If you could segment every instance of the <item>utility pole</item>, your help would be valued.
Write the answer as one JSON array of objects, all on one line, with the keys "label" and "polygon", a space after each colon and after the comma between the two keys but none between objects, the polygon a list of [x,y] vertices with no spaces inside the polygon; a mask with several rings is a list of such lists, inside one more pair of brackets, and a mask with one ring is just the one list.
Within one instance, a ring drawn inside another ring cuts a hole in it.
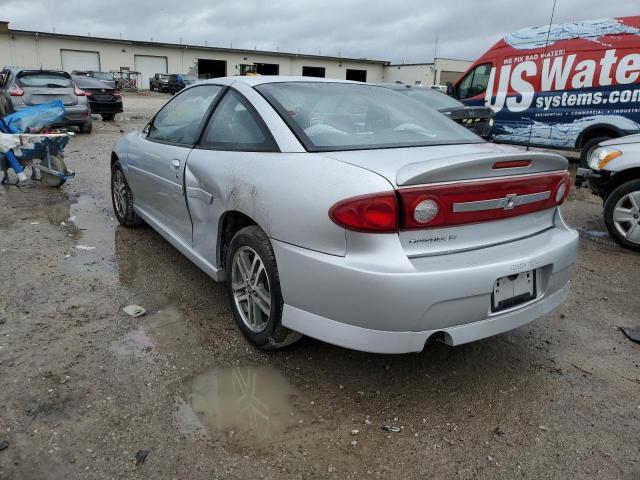
[{"label": "utility pole", "polygon": [[434,67],[433,80],[433,84],[439,84],[439,82],[437,76],[437,72],[436,62],[437,54],[438,38],[438,34],[436,31],[435,39],[434,56],[433,63]]},{"label": "utility pole", "polygon": [[434,62],[437,56],[438,38],[438,33],[436,33],[435,38],[434,58]]}]

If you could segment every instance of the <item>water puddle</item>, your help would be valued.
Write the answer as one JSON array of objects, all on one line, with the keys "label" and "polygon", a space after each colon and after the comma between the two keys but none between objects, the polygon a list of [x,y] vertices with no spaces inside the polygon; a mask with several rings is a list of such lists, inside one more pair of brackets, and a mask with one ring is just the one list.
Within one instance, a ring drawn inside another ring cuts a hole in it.
[{"label": "water puddle", "polygon": [[200,346],[201,341],[198,337],[197,332],[193,330],[185,319],[180,309],[172,305],[163,307],[154,313],[148,312],[144,317],[140,317],[141,327],[128,333],[124,338],[116,341],[112,344],[112,351],[121,355],[132,355],[140,357],[154,349],[172,357],[181,353],[185,354]]},{"label": "water puddle", "polygon": [[176,419],[182,431],[196,432],[203,429],[210,433],[223,433],[240,441],[255,442],[264,442],[280,435],[299,422],[295,413],[295,401],[299,394],[296,388],[289,384],[279,371],[269,366],[240,366],[242,367],[213,368],[191,379],[185,387],[185,401],[177,400]]}]

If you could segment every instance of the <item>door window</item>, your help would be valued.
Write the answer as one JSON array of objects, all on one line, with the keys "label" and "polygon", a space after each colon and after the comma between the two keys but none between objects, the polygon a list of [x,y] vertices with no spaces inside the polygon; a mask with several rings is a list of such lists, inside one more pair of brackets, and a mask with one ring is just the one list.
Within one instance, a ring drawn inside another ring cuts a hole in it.
[{"label": "door window", "polygon": [[267,129],[255,113],[246,106],[239,94],[230,90],[221,101],[206,128],[202,140],[201,145],[208,148],[220,150],[251,151],[277,151],[275,143]]},{"label": "door window", "polygon": [[488,63],[486,64],[478,65],[463,78],[458,87],[458,94],[459,98],[463,99],[477,96],[485,93],[487,88],[490,73],[492,65]]},{"label": "door window", "polygon": [[224,87],[217,85],[204,85],[187,89],[175,97],[158,112],[149,130],[148,138],[157,141],[187,145],[195,144],[197,135],[205,114],[214,100],[222,91]]}]

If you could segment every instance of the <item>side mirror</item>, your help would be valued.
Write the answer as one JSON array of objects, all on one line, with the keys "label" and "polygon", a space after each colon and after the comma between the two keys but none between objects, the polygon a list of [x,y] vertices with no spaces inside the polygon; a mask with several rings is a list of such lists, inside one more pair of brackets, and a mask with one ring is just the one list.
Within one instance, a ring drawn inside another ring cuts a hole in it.
[{"label": "side mirror", "polygon": [[446,91],[447,95],[452,96],[453,98],[454,94],[454,89],[452,84],[448,84],[447,87]]}]

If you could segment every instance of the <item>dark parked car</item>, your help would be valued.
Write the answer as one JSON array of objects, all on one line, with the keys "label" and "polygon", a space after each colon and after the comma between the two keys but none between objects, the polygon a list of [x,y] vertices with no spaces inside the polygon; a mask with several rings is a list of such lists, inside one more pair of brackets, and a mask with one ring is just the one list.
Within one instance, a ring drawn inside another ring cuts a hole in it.
[{"label": "dark parked car", "polygon": [[179,90],[177,87],[177,79],[178,75],[174,74],[156,74],[149,79],[151,91],[166,92],[174,93]]},{"label": "dark parked car", "polygon": [[176,93],[184,88],[189,85],[198,81],[198,75],[192,75],[178,74],[176,77],[176,84],[177,90],[171,93]]},{"label": "dark parked car", "polygon": [[86,95],[75,86],[71,76],[66,72],[54,70],[40,70],[20,68],[9,68],[2,71],[2,82],[0,86],[0,115],[4,116],[26,107],[45,103],[55,100],[62,100],[65,110],[64,122],[61,126],[77,126],[82,133],[90,133],[92,129],[91,112]]},{"label": "dark parked car", "polygon": [[83,76],[93,78],[101,81],[105,83],[112,88],[119,89],[118,81],[114,77],[111,73],[106,72],[90,71],[77,71],[75,70],[71,72],[72,76]]},{"label": "dark parked car", "polygon": [[417,100],[426,105],[439,111],[458,123],[468,128],[482,138],[488,139],[493,125],[495,114],[491,108],[478,106],[468,106],[449,96],[435,89],[418,86],[414,86],[402,84],[378,84],[381,86],[397,91]]},{"label": "dark parked car", "polygon": [[109,121],[114,120],[116,113],[121,113],[123,110],[122,99],[119,92],[102,81],[93,78],[82,76],[73,76],[72,78],[76,85],[83,93],[86,97],[91,109],[92,113],[101,115],[104,121]]}]

